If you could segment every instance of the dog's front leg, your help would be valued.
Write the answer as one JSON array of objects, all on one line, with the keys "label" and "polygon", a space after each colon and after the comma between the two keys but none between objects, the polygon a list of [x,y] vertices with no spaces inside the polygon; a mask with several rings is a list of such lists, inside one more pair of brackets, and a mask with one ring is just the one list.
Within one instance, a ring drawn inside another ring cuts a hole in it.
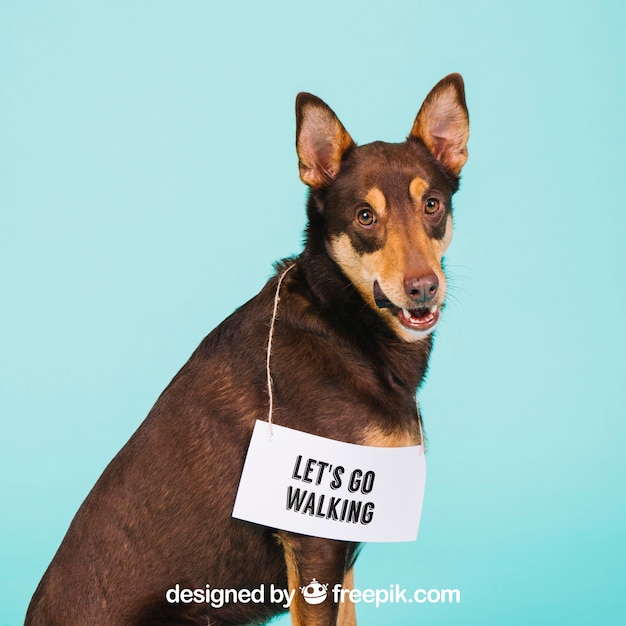
[{"label": "dog's front leg", "polygon": [[[284,549],[289,590],[293,598],[290,608],[290,613],[293,626],[334,626],[338,625],[339,603],[334,600],[333,588],[341,589],[346,571],[349,544],[339,541],[305,536],[280,530],[278,537]],[[326,599],[318,603],[307,602],[305,595],[314,579],[316,583],[325,587],[327,594]]]},{"label": "dog's front leg", "polygon": [[[356,626],[356,612],[354,603],[348,594],[343,594],[340,601],[337,625],[340,626]],[[343,584],[343,588],[347,590],[352,590],[354,587],[354,565],[345,573]]]}]

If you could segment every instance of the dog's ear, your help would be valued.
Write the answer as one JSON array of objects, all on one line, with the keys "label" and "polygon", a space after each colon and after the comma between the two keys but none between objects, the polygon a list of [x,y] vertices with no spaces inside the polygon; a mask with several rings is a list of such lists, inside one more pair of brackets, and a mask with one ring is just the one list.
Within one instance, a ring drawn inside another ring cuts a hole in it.
[{"label": "dog's ear", "polygon": [[322,188],[330,184],[339,172],[343,155],[354,143],[352,139],[335,114],[322,100],[309,93],[299,93],[296,99],[296,147],[299,160],[300,179],[311,188]]},{"label": "dog's ear", "polygon": [[468,158],[467,143],[469,136],[469,118],[465,100],[463,79],[460,74],[450,74],[439,82],[431,91],[426,98],[414,122],[409,138],[415,138],[420,140],[425,144],[435,157],[448,171],[457,176]]}]

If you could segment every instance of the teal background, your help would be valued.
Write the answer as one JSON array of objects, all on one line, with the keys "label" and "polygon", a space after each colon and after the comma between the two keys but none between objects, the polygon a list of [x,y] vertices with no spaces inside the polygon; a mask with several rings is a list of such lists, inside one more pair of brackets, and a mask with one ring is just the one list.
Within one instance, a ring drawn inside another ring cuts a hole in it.
[{"label": "teal background", "polygon": [[403,140],[427,91],[444,75],[455,70],[464,74],[471,120],[470,157],[456,201],[455,235],[448,257],[452,289],[421,400],[430,444],[426,502],[417,543],[366,546],[357,569],[357,587],[459,588],[460,605],[358,605],[360,625],[614,625],[626,623],[626,567],[624,318],[626,86],[626,4],[619,2],[329,2],[87,1],[3,1],[0,5],[0,507],[0,626],[21,624],[30,597],[78,507],[108,461],[135,430],[163,388],[209,329],[263,286],[275,259],[300,251],[305,190],[296,173],[293,102],[298,90],[311,91],[328,101],[357,141]]}]

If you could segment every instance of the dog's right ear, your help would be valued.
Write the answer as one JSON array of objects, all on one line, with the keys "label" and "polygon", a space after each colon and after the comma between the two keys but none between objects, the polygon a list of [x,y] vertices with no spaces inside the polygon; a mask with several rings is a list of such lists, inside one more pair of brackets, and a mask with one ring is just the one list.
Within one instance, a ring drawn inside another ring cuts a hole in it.
[{"label": "dog's right ear", "polygon": [[352,139],[335,114],[322,100],[309,93],[299,93],[296,99],[296,147],[299,160],[299,170],[301,180],[310,187],[316,189],[325,187],[330,184],[339,172],[343,155],[354,143]]}]

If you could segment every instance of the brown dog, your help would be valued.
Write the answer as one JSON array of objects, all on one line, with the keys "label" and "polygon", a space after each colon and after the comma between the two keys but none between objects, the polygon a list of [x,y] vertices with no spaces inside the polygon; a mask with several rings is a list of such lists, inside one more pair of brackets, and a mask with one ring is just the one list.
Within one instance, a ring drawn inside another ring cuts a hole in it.
[{"label": "brown dog", "polygon": [[[272,597],[256,602],[175,602],[165,596],[171,588],[256,589],[262,584],[296,591],[290,610],[295,625],[356,624],[353,606],[328,601],[315,605],[304,602],[299,590],[313,579],[351,587],[356,544],[306,536],[232,519],[231,512],[254,421],[267,418],[266,348],[278,278],[274,276],[258,294],[209,334],[169,385],[139,429],[109,465],[80,508],[31,601],[25,624],[71,626],[262,623],[286,609]],[[331,109],[315,96],[301,93],[297,99],[297,147],[301,180],[310,187],[306,244],[302,255],[277,265],[278,272],[295,263],[283,280],[273,337],[272,360],[275,423],[341,441],[376,446],[416,445],[421,433],[414,397],[426,370],[434,330],[447,294],[441,259],[451,239],[452,219],[451,195],[457,190],[459,173],[467,158],[468,118],[461,76],[449,75],[433,88],[419,111],[407,140],[398,144],[375,142],[358,148]]]}]

